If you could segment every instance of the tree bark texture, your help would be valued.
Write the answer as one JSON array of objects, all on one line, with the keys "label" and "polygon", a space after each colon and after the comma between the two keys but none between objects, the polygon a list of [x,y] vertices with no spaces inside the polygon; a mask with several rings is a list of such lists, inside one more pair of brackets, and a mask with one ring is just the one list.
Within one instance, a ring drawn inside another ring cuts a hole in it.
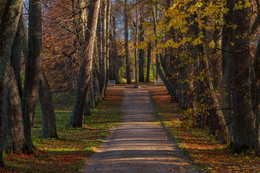
[{"label": "tree bark texture", "polygon": [[150,82],[150,70],[151,66],[150,68],[151,62],[151,48],[152,50],[151,42],[149,42],[147,50],[147,71],[146,82]]},{"label": "tree bark texture", "polygon": [[[233,11],[233,20],[232,24],[236,25],[237,27],[233,32],[234,36],[231,41],[233,44],[234,50],[231,62],[227,68],[230,69],[230,78],[228,78],[229,83],[230,83],[232,111],[232,125],[231,132],[233,141],[233,148],[235,152],[240,152],[249,149],[253,149],[255,145],[255,137],[256,139],[255,128],[256,118],[253,109],[251,92],[250,77],[250,55],[249,46],[250,40],[249,36],[250,28],[250,18],[247,17],[251,11],[249,7],[241,9],[229,9]],[[236,2],[230,0],[234,7]],[[246,3],[243,0],[242,3]]]},{"label": "tree bark texture", "polygon": [[23,117],[22,113],[21,98],[19,92],[18,86],[17,85],[17,81],[15,77],[13,66],[9,63],[6,71],[8,80],[6,85],[8,97],[7,99],[8,107],[7,105],[6,130],[6,149],[8,153],[15,154],[22,154],[24,151],[25,138],[24,133]]},{"label": "tree bark texture", "polygon": [[[145,81],[144,76],[144,57],[145,53],[144,49],[139,49],[139,82],[143,82]],[[144,41],[144,33],[143,26],[142,22],[143,24],[143,19],[141,19],[140,22],[139,28],[140,32],[139,37],[139,41],[142,42]]]},{"label": "tree bark texture", "polygon": [[84,57],[80,72],[80,75],[78,81],[76,92],[76,96],[74,100],[73,108],[72,113],[70,119],[68,123],[68,126],[78,127],[82,127],[83,123],[82,124],[84,108],[86,100],[86,96],[88,88],[88,86],[92,72],[93,61],[91,60],[93,59],[94,43],[96,35],[96,30],[97,26],[98,16],[100,4],[100,0],[91,0],[90,3],[89,7],[88,22],[87,26],[85,44],[85,48],[83,52],[82,51],[82,56]]},{"label": "tree bark texture", "polygon": [[125,23],[125,29],[124,27],[125,36],[125,49],[126,65],[126,73],[127,83],[130,84],[131,82],[130,66],[129,61],[129,47],[128,43],[129,45],[128,40],[129,35],[128,28],[128,12],[129,14],[128,9],[128,0],[125,0],[125,9],[124,13],[125,21],[124,19]]},{"label": "tree bark texture", "polygon": [[2,6],[1,9],[4,13],[0,12],[1,14],[0,37],[0,84],[2,87],[3,83],[4,77],[8,61],[10,60],[11,56],[12,47],[13,43],[17,30],[22,8],[23,0],[11,0],[4,3],[0,5],[5,5],[4,7]]},{"label": "tree bark texture", "polygon": [[22,104],[24,121],[24,125],[26,144],[26,153],[33,153],[33,149],[31,135],[31,126],[36,104],[39,82],[39,75],[41,70],[42,52],[42,34],[41,11],[41,0],[30,0],[29,3],[29,40],[28,38],[29,45],[28,52],[29,50],[28,56],[26,59],[26,64],[25,77]]},{"label": "tree bark texture", "polygon": [[102,7],[102,40],[102,66],[101,71],[102,75],[101,80],[101,99],[104,99],[105,95],[106,86],[107,78],[107,45],[107,16],[108,18],[107,13],[108,13],[107,10],[108,10],[107,5],[107,0],[103,0]]},{"label": "tree bark texture", "polygon": [[46,77],[43,71],[41,70],[39,78],[40,81],[39,86],[39,92],[38,90],[41,107],[42,115],[42,131],[41,138],[56,138],[58,137],[56,129],[56,121],[53,103],[52,100],[52,94]]},{"label": "tree bark texture", "polygon": [[253,83],[255,90],[255,94],[254,92],[255,98],[255,106],[256,124],[256,144],[255,142],[256,146],[254,148],[257,155],[260,155],[260,43],[258,43],[257,50],[255,56],[255,65],[254,69],[255,73],[255,79]]},{"label": "tree bark texture", "polygon": [[19,91],[19,94],[22,99],[22,82],[20,73],[21,67],[22,52],[22,48],[23,42],[22,44],[23,36],[23,15],[20,15],[20,17],[17,31],[13,44],[12,49],[12,53],[11,57],[12,65],[13,65],[16,79]]}]

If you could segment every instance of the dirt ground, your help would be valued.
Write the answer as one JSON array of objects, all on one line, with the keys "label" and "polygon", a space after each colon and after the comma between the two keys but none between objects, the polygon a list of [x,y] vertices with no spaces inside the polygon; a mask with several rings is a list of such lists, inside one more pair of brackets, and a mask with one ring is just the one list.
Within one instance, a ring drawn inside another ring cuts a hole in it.
[{"label": "dirt ground", "polygon": [[80,172],[107,172],[111,173],[114,172],[135,173],[184,172],[198,172],[197,168],[189,163],[191,162],[183,155],[182,151],[178,148],[176,143],[171,139],[166,131],[159,121],[156,119],[155,115],[154,106],[152,102],[149,90],[156,87],[145,87],[136,89],[119,86],[118,89],[124,89],[124,94],[121,111],[122,112],[121,119],[121,123],[115,128],[111,130],[111,134],[97,150],[88,160]]}]

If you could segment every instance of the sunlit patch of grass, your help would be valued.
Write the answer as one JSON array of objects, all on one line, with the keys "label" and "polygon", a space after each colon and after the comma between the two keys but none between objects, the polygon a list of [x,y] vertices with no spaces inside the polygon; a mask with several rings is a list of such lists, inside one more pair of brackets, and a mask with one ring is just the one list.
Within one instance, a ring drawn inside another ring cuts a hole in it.
[{"label": "sunlit patch of grass", "polygon": [[106,99],[99,103],[98,107],[92,110],[90,116],[84,117],[84,128],[75,128],[67,127],[66,125],[69,119],[71,112],[73,100],[73,96],[66,96],[60,93],[53,96],[54,100],[55,112],[57,124],[57,130],[59,138],[55,139],[40,139],[39,137],[41,133],[41,115],[40,104],[37,103],[34,125],[32,134],[33,142],[35,147],[34,154],[30,155],[3,155],[6,162],[6,168],[0,170],[0,172],[76,172],[81,168],[87,157],[89,157],[109,134],[110,128],[115,126],[119,122],[121,103],[121,97],[122,91],[118,90],[108,90]]},{"label": "sunlit patch of grass", "polygon": [[260,157],[255,157],[253,152],[248,152],[240,154],[232,154],[231,148],[230,150],[227,145],[221,145],[216,141],[214,136],[210,135],[207,129],[201,129],[194,126],[190,118],[185,117],[178,107],[177,103],[170,103],[170,98],[166,89],[159,89],[152,92],[154,103],[155,101],[157,113],[161,121],[168,130],[172,136],[177,141],[179,148],[183,150],[190,158],[195,164],[199,166],[202,172],[260,172]]}]

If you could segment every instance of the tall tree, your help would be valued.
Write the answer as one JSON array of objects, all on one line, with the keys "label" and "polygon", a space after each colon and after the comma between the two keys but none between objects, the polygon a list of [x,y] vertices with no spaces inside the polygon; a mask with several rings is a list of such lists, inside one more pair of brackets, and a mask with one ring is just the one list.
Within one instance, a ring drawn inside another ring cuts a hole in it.
[{"label": "tall tree", "polygon": [[101,80],[101,98],[104,99],[105,95],[106,86],[107,76],[107,53],[108,47],[107,40],[108,42],[107,35],[107,27],[108,21],[107,23],[108,17],[108,5],[107,0],[103,0],[102,7],[102,47],[103,45],[102,52],[102,66],[101,71],[102,75]]},{"label": "tall tree", "polygon": [[39,75],[41,70],[42,50],[42,38],[41,5],[42,0],[29,0],[29,30],[28,35],[29,33],[28,46],[28,56],[26,59],[26,63],[25,76],[23,96],[22,101],[22,105],[25,130],[26,148],[26,153],[33,153],[33,149],[31,135],[32,121],[35,109],[38,89],[39,83]]},{"label": "tall tree", "polygon": [[131,83],[130,65],[129,62],[129,46],[128,39],[129,35],[128,26],[128,14],[129,16],[128,12],[129,14],[128,7],[128,0],[125,0],[125,4],[124,17],[125,24],[124,28],[125,36],[125,49],[126,65],[126,73],[127,83]]},{"label": "tall tree", "polygon": [[[138,19],[138,6],[136,2],[135,16],[136,20],[134,24],[135,34],[135,44],[134,42],[135,50],[135,88],[136,88],[140,87],[137,85],[139,85],[138,76],[138,51],[137,47],[138,41],[138,22],[139,24]],[[140,68],[139,69],[140,71]]]},{"label": "tall tree", "polygon": [[21,12],[23,1],[21,0],[16,0],[6,1],[4,0],[0,2],[0,96],[0,115],[1,123],[0,121],[1,127],[0,152],[0,166],[4,165],[2,154],[3,154],[3,133],[3,129],[4,111],[6,99],[5,80],[6,76],[7,78],[6,71],[9,62],[11,61],[11,54],[13,42],[17,31],[19,19],[20,19]]},{"label": "tall tree", "polygon": [[91,0],[89,5],[88,20],[86,34],[85,39],[85,43],[83,47],[82,53],[83,61],[81,66],[80,75],[78,81],[76,92],[76,96],[74,100],[73,108],[72,113],[70,119],[68,123],[68,126],[78,127],[82,127],[83,116],[84,108],[86,100],[86,95],[88,90],[88,86],[92,72],[93,59],[94,43],[96,35],[96,30],[97,26],[98,16],[100,5],[100,0]]},{"label": "tall tree", "polygon": [[[229,58],[230,62],[226,62],[225,65],[226,69],[229,69],[229,75],[227,75],[227,79],[230,89],[229,95],[231,99],[232,111],[232,124],[231,133],[233,141],[233,147],[236,152],[241,152],[241,151],[254,148],[256,135],[255,130],[255,124],[256,118],[252,108],[253,108],[252,102],[250,80],[250,53],[249,44],[250,20],[249,16],[251,12],[250,6],[245,6],[246,0],[236,2],[231,0],[228,0],[227,3],[229,9],[228,13],[230,18],[226,18],[226,24],[238,26],[235,30],[231,30],[232,34],[228,44],[231,48],[231,56],[226,57],[225,53],[223,59]],[[240,5],[237,3],[242,3],[243,8],[235,8],[233,7]],[[226,72],[228,71],[224,71],[224,76]],[[223,47],[227,47],[225,44]]]},{"label": "tall tree", "polygon": [[151,42],[148,43],[147,52],[147,71],[146,76],[147,74],[146,78],[146,82],[149,82],[150,80],[150,70],[151,66],[150,68],[151,62],[151,51],[152,49]]},{"label": "tall tree", "polygon": [[[144,49],[139,49],[139,80],[140,82],[144,82],[145,78],[144,80],[144,56],[145,54]],[[139,32],[140,30],[139,37],[139,41],[142,42],[144,41],[144,36],[143,21],[144,23],[143,18],[143,16],[141,15],[140,19]]]},{"label": "tall tree", "polygon": [[24,142],[25,142],[24,135],[23,117],[22,115],[21,98],[22,90],[20,72],[20,65],[22,45],[22,28],[23,26],[22,21],[23,17],[24,16],[20,15],[20,18],[16,36],[12,48],[11,62],[8,63],[7,69],[6,73],[8,78],[6,87],[7,87],[8,96],[7,101],[7,113],[6,120],[5,135],[6,133],[5,142],[5,149],[9,153],[17,154],[21,154],[23,152]]},{"label": "tall tree", "polygon": [[7,1],[2,1],[1,11],[1,15],[0,38],[0,83],[1,86],[4,79],[5,72],[7,65],[8,61],[10,61],[11,55],[12,46],[16,33],[18,27],[18,23],[20,18],[21,10],[23,1],[21,0],[13,0],[6,2]]}]

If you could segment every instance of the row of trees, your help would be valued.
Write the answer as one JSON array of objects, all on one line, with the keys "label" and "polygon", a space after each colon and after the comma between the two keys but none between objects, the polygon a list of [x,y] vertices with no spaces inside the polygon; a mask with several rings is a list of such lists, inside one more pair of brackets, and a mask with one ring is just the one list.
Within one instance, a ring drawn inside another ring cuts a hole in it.
[{"label": "row of trees", "polygon": [[260,78],[259,69],[259,38],[260,0],[251,1],[245,0],[232,1],[234,0],[202,0],[196,1],[184,0],[178,0],[173,2],[166,0],[165,5],[158,1],[153,1],[152,7],[153,15],[153,22],[146,23],[146,32],[145,36],[146,40],[140,47],[146,47],[151,41],[155,41],[157,50],[156,61],[158,73],[168,89],[172,101],[177,101],[183,109],[186,109],[188,114],[192,115],[200,127],[208,127],[211,133],[217,136],[220,143],[230,143],[235,152],[241,152],[245,150],[254,150],[258,155],[260,151],[259,96],[259,82]]},{"label": "row of trees", "polygon": [[[75,91],[75,97],[72,111],[68,126],[77,127],[82,127],[83,116],[90,113],[89,109],[95,107],[100,99],[104,99],[107,86],[108,79],[114,79],[119,83],[119,72],[121,66],[125,66],[127,84],[132,82],[130,56],[135,57],[135,81],[149,81],[152,58],[155,54],[157,72],[165,84],[171,97],[171,101],[177,101],[183,109],[194,118],[195,122],[202,128],[208,127],[211,133],[216,135],[220,143],[231,143],[235,151],[240,152],[246,149],[252,149],[259,154],[259,77],[259,0],[250,1],[246,0],[233,1],[229,0],[201,0],[195,2],[191,0],[163,1],[153,1],[103,0],[74,0],[70,1],[58,0],[53,1],[29,0],[28,19],[28,25],[23,14],[23,0],[0,0],[0,107],[1,131],[0,141],[1,165],[3,165],[2,153],[5,150],[11,153],[33,153],[33,148],[31,136],[37,95],[39,95],[42,111],[42,138],[57,137],[55,117],[50,87],[47,78],[56,91]],[[24,84],[21,79],[21,62],[24,56],[25,61]],[[147,76],[145,77],[145,66]]]},{"label": "row of trees", "polygon": [[[71,66],[70,74],[68,76],[68,81],[63,81],[68,85],[73,84],[77,80],[74,103],[70,119],[67,126],[76,127],[82,127],[83,123],[83,115],[90,115],[89,109],[95,107],[101,99],[104,99],[108,81],[109,74],[110,54],[118,54],[110,50],[111,46],[115,50],[116,46],[112,41],[116,33],[114,27],[113,38],[110,31],[112,28],[110,24],[111,18],[111,0],[91,0],[88,2],[84,0],[72,1],[51,1],[31,0],[24,5],[29,4],[28,13],[28,26],[22,11],[24,10],[27,15],[26,7],[23,9],[23,1],[12,0],[14,1],[1,0],[0,21],[1,26],[0,43],[0,105],[1,134],[0,138],[1,166],[4,166],[3,155],[3,151],[10,153],[20,154],[22,153],[29,154],[33,153],[32,132],[37,96],[39,96],[42,112],[42,138],[57,138],[57,134],[54,107],[52,103],[52,95],[46,74],[54,68],[66,71]],[[24,83],[22,84],[21,75],[22,63],[23,57],[25,60]],[[61,39],[64,39],[63,44],[59,44]],[[58,63],[50,64],[56,60]],[[72,68],[78,65],[80,68]],[[75,78],[70,81],[70,77]],[[63,10],[66,8],[70,10]]]}]

